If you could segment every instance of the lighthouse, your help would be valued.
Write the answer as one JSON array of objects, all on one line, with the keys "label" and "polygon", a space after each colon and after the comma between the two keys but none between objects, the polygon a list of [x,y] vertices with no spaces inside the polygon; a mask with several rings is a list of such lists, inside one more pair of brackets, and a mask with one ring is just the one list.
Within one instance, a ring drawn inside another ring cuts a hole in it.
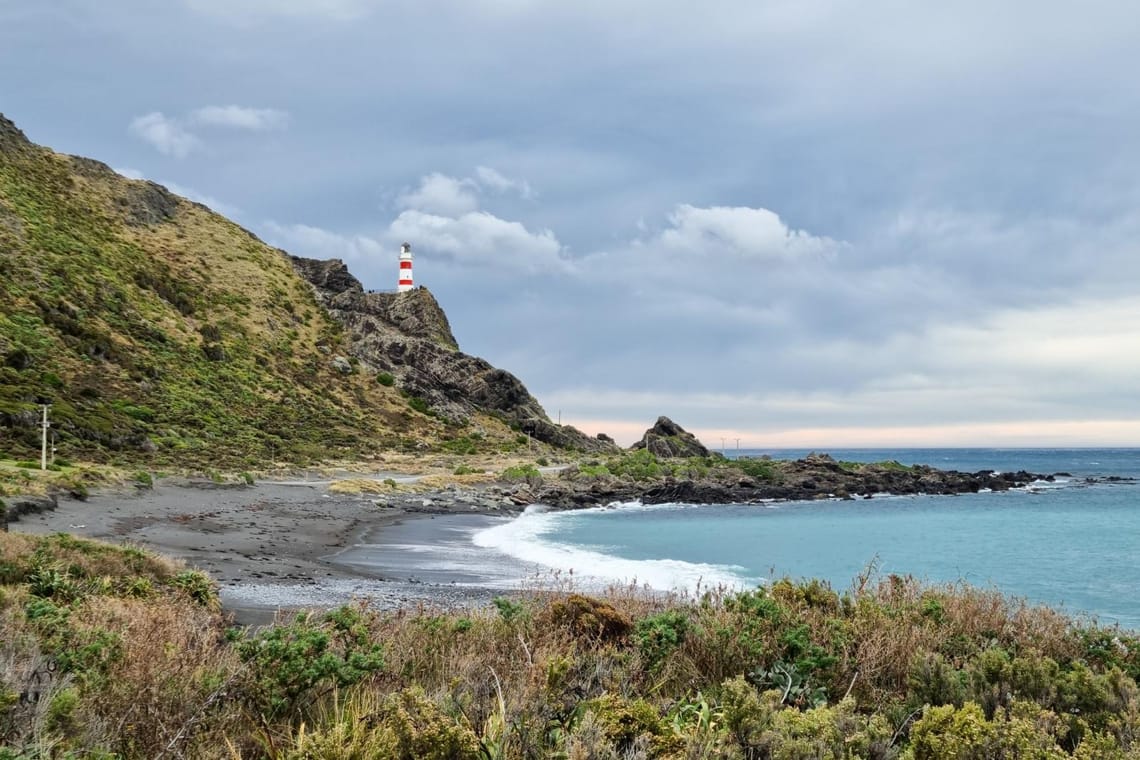
[{"label": "lighthouse", "polygon": [[402,243],[401,248],[399,266],[398,292],[405,292],[413,289],[413,276],[411,247],[409,243]]}]

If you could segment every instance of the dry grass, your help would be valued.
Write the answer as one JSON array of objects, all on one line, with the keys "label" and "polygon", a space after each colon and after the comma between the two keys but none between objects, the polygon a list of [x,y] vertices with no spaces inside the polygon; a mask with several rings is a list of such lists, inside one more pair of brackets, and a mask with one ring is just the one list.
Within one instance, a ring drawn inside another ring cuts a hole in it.
[{"label": "dry grass", "polygon": [[[271,757],[430,756],[433,747],[453,747],[445,757],[757,757],[760,745],[776,748],[807,737],[853,747],[879,746],[877,757],[895,757],[931,692],[931,677],[948,674],[956,690],[946,698],[951,707],[975,699],[994,720],[1029,699],[1050,733],[1034,738],[1069,754],[1087,735],[1106,746],[1129,749],[1140,710],[1134,678],[1140,671],[1140,642],[1124,632],[1078,624],[1050,610],[963,585],[932,586],[898,576],[860,582],[844,595],[818,583],[777,582],[764,591],[740,593],[715,588],[696,595],[651,594],[635,586],[615,587],[592,598],[575,593],[570,581],[474,610],[406,609],[381,613],[362,605],[341,616],[312,615],[280,621],[288,636],[242,649],[229,641],[222,617],[160,582],[178,568],[156,559],[64,540],[0,534],[0,564],[25,565],[44,558],[55,567],[75,566],[76,578],[129,576],[94,586],[78,598],[52,596],[25,578],[11,577],[0,593],[0,697],[27,690],[43,663],[95,647],[87,661],[51,677],[43,698],[0,712],[0,740],[57,753],[111,751],[126,757]],[[287,709],[263,713],[267,689],[296,686]],[[353,653],[380,644],[383,664],[352,671]],[[1035,691],[1018,693],[1017,668],[1036,672]],[[816,748],[813,754],[777,754],[772,757],[846,757]],[[44,609],[62,621],[45,627]]]}]

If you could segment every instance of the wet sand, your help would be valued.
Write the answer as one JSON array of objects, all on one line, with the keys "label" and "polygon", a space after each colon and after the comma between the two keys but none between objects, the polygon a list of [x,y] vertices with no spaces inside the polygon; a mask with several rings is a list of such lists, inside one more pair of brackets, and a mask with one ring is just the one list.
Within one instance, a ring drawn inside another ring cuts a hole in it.
[{"label": "wet sand", "polygon": [[422,561],[403,563],[399,551],[382,563],[362,562],[359,548],[341,562],[341,553],[363,543],[382,544],[385,533],[402,522],[415,521],[417,539],[426,547],[453,538],[448,514],[462,514],[468,522],[476,511],[468,504],[449,503],[446,493],[430,494],[433,515],[417,514],[401,507],[378,506],[372,497],[328,493],[328,481],[262,481],[254,486],[217,485],[209,482],[159,481],[151,491],[94,494],[88,501],[61,500],[56,510],[26,515],[9,525],[10,531],[41,534],[59,532],[140,546],[181,560],[206,572],[220,583],[223,604],[241,624],[269,623],[279,610],[332,606],[365,596],[376,606],[387,608],[420,604],[451,607],[485,603],[504,589],[479,586],[478,562],[458,573],[436,568],[428,574]]}]

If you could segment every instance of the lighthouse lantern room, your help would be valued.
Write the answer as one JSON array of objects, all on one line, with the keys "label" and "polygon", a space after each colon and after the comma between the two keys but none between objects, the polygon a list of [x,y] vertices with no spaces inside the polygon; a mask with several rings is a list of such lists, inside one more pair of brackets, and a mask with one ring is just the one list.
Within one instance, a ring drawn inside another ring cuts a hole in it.
[{"label": "lighthouse lantern room", "polygon": [[413,289],[413,275],[411,245],[405,242],[401,246],[399,266],[398,292],[405,292]]}]

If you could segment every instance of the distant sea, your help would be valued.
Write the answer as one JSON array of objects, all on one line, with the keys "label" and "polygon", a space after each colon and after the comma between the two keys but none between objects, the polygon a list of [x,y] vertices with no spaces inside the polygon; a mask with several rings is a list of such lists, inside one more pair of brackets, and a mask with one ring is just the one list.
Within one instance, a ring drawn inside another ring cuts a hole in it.
[{"label": "distant sea", "polygon": [[[888,460],[973,472],[984,469],[1071,474],[1016,491],[955,496],[876,496],[872,500],[788,502],[759,505],[619,505],[560,513],[535,505],[515,519],[470,520],[456,525],[452,547],[455,560],[490,567],[499,584],[510,585],[544,567],[586,587],[633,581],[658,589],[719,586],[751,587],[782,576],[826,579],[837,591],[849,588],[854,578],[872,562],[879,574],[910,574],[934,583],[963,581],[1130,628],[1140,629],[1140,484],[1087,482],[1085,478],[1140,477],[1140,449],[827,449],[838,460],[869,462]],[[770,454],[773,458],[798,458],[808,450],[728,450],[726,456]]]}]

